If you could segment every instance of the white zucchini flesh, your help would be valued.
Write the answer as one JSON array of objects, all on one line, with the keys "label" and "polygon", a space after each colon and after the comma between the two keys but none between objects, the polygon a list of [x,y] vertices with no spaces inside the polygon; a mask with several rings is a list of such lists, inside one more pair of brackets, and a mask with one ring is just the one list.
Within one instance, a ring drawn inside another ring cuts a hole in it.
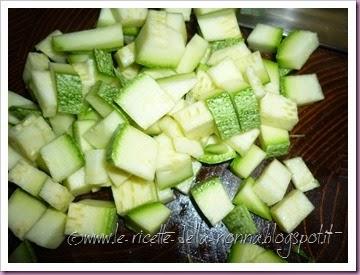
[{"label": "white zucchini flesh", "polygon": [[49,59],[45,54],[35,52],[32,52],[28,53],[24,68],[23,75],[23,79],[27,87],[29,86],[29,82],[31,81],[31,72],[34,70],[48,70],[49,68],[49,64],[50,60]]},{"label": "white zucchini flesh", "polygon": [[323,100],[325,98],[323,92],[316,74],[305,74],[307,75],[302,75],[286,76],[282,78],[282,88],[283,86],[282,94],[288,98],[294,101],[299,106],[313,103],[319,101]]},{"label": "white zucchini flesh", "polygon": [[131,210],[144,204],[158,201],[157,190],[155,184],[152,182],[147,181],[134,176],[133,176],[118,186],[112,186],[112,192],[116,206],[117,212],[120,215],[124,215]]},{"label": "white zucchini flesh", "polygon": [[53,47],[52,42],[52,38],[55,36],[63,34],[60,30],[56,30],[51,33],[44,39],[37,44],[35,45],[35,49],[43,53],[49,57],[52,60],[59,63],[66,63],[66,61],[67,55],[61,52],[56,52]]},{"label": "white zucchini flesh", "polygon": [[186,94],[194,87],[197,82],[197,79],[195,73],[188,73],[184,74],[179,74],[172,76],[171,76],[164,78],[157,79],[157,82],[162,89],[170,96],[175,103],[176,103]]},{"label": "white zucchini flesh", "polygon": [[280,94],[280,79],[279,68],[278,64],[269,60],[265,59],[263,59],[264,64],[270,78],[270,82],[264,85],[264,90],[267,92],[271,92],[276,94]]},{"label": "white zucchini flesh", "polygon": [[281,95],[271,93],[267,93],[260,101],[260,110],[261,120],[263,124],[270,126],[287,130],[291,130],[297,124],[299,120],[298,115],[297,106],[295,102]]},{"label": "white zucchini flesh", "polygon": [[225,58],[220,62],[216,65],[212,67],[208,70],[208,73],[212,79],[216,86],[227,91],[231,93],[234,92],[239,91],[250,86],[244,79],[241,72],[230,58]]},{"label": "white zucchini flesh", "polygon": [[217,64],[221,61],[226,58],[230,58],[235,61],[240,59],[251,54],[251,51],[247,48],[246,43],[242,41],[234,45],[221,49],[215,50],[217,51],[212,52],[207,62],[208,65],[212,66]]},{"label": "white zucchini flesh", "polygon": [[255,192],[261,200],[265,202],[269,206],[273,205],[283,199],[291,179],[291,174],[287,168],[276,159],[274,159],[265,169],[257,180],[253,187]]},{"label": "white zucchini flesh", "polygon": [[74,173],[69,176],[64,182],[64,184],[73,195],[76,196],[88,193],[92,190],[93,186],[89,185],[85,183],[85,171],[84,167],[82,167]]},{"label": "white zucchini flesh", "polygon": [[165,8],[166,11],[170,13],[178,13],[182,14],[185,21],[190,21],[191,10],[193,9],[189,8]]},{"label": "white zucchini flesh", "polygon": [[101,8],[98,20],[96,26],[97,27],[103,27],[112,25],[116,23],[116,20],[110,8]]},{"label": "white zucchini flesh", "polygon": [[149,76],[142,74],[137,77],[130,85],[126,87],[115,101],[138,125],[144,129],[146,129],[156,122],[173,108],[175,104],[169,95],[164,91],[161,88],[154,79]]},{"label": "white zucchini flesh", "polygon": [[54,132],[57,136],[67,133],[71,135],[72,135],[72,126],[75,120],[75,118],[73,115],[69,114],[62,113],[58,113],[53,117],[49,118],[49,121],[51,125]]},{"label": "white zucchini flesh", "polygon": [[8,145],[8,170],[10,170],[16,165],[18,161],[23,160],[21,161],[30,162],[25,158],[23,157],[20,153],[15,150],[12,146]]},{"label": "white zucchini flesh", "polygon": [[120,22],[124,27],[140,27],[143,25],[148,14],[148,9],[146,8],[112,8],[111,10],[116,21]]},{"label": "white zucchini flesh", "polygon": [[289,159],[284,161],[284,163],[291,173],[292,175],[292,181],[295,187],[299,190],[303,192],[306,192],[311,190],[320,186],[319,182],[316,180],[304,161],[301,157],[294,157],[296,158]]},{"label": "white zucchini flesh", "polygon": [[213,41],[226,39],[236,37],[241,37],[240,29],[235,14],[235,10],[231,9],[227,9],[219,11],[203,15],[198,15],[197,18],[201,31],[204,37],[208,41]]},{"label": "white zucchini flesh", "polygon": [[46,211],[25,236],[26,239],[42,247],[50,249],[56,249],[62,243],[65,238],[65,234],[64,233],[67,215],[63,213],[50,208],[49,207]]},{"label": "white zucchini flesh", "polygon": [[194,139],[203,137],[211,135],[215,131],[213,118],[205,103],[203,101],[199,101],[186,107],[173,115],[174,119],[178,122],[186,136],[190,138],[194,138]]},{"label": "white zucchini flesh", "polygon": [[204,153],[203,147],[202,147],[201,143],[197,140],[190,139],[186,137],[175,137],[174,139],[173,137],[173,142],[175,149],[176,152],[187,154],[195,158],[197,158],[201,157]]},{"label": "white zucchini flesh", "polygon": [[208,42],[200,36],[196,34],[195,34],[188,43],[185,48],[184,54],[183,55],[176,69],[177,73],[189,73],[193,71],[200,62],[201,60],[204,56],[208,47]]},{"label": "white zucchini flesh", "polygon": [[102,185],[107,184],[110,180],[108,176],[107,170],[106,155],[106,150],[104,149],[97,149],[95,150],[88,150],[85,154],[85,183],[91,185]]},{"label": "white zucchini flesh", "polygon": [[200,170],[202,165],[201,164],[201,163],[195,160],[192,160],[192,162],[193,176],[181,182],[175,186],[175,189],[186,195],[188,195],[192,186],[194,183],[196,179],[196,177]]},{"label": "white zucchini flesh", "polygon": [[128,173],[114,166],[107,164],[106,170],[107,170],[108,177],[110,178],[112,184],[118,187],[119,186],[124,182],[131,177],[131,174]]},{"label": "white zucchini flesh", "polygon": [[271,208],[271,212],[274,219],[283,231],[287,233],[291,233],[310,213],[314,210],[314,206],[306,196],[300,191],[295,189],[286,195],[284,199],[277,204]]},{"label": "white zucchini flesh", "polygon": [[41,202],[30,195],[26,193],[20,189],[16,189],[9,199],[8,204],[8,224],[9,228],[14,234],[17,237],[21,240],[23,240],[25,235],[40,218],[46,210],[46,206]]},{"label": "white zucchini flesh", "polygon": [[27,192],[34,196],[38,196],[39,192],[48,178],[48,176],[43,172],[34,167],[27,162],[20,160],[9,172],[9,180],[17,185]]},{"label": "white zucchini flesh", "polygon": [[43,185],[39,193],[39,197],[41,198],[45,201],[50,205],[59,211],[64,212],[66,212],[70,203],[74,200],[74,196],[69,192],[67,188],[62,185],[58,183],[53,181],[52,179],[48,178]]},{"label": "white zucchini flesh", "polygon": [[166,21],[167,25],[175,30],[181,34],[184,41],[185,44],[187,41],[187,32],[185,23],[184,18],[181,13],[175,13],[167,12]]},{"label": "white zucchini flesh", "polygon": [[317,34],[313,32],[301,30],[297,30],[290,33],[281,43],[278,49],[276,58],[280,66],[285,68],[298,70],[301,69],[311,55],[319,45],[319,42]]},{"label": "white zucchini flesh", "polygon": [[139,130],[129,125],[124,124],[114,135],[113,141],[110,146],[108,158],[113,165],[129,173],[150,181],[154,181],[156,162],[158,151],[158,146],[155,140],[151,137],[145,134]]},{"label": "white zucchini flesh", "polygon": [[259,129],[253,129],[243,133],[239,134],[232,137],[227,140],[226,139],[226,143],[238,153],[242,156],[245,156],[248,151],[259,135],[260,133]]},{"label": "white zucchini flesh", "polygon": [[184,135],[178,123],[172,118],[168,116],[165,116],[162,118],[157,122],[161,132],[168,136],[172,138],[181,137],[185,136]]},{"label": "white zucchini flesh", "polygon": [[74,122],[73,127],[73,131],[74,137],[82,152],[84,153],[88,150],[94,149],[92,145],[84,138],[84,134],[97,123],[96,122],[95,120],[78,120]]},{"label": "white zucchini flesh", "polygon": [[123,68],[129,67],[131,65],[135,62],[135,43],[133,42],[118,50],[114,55],[114,57],[118,64],[120,66]]},{"label": "white zucchini flesh", "polygon": [[253,31],[250,34],[247,39],[250,48],[255,51],[257,50],[261,52],[269,53],[273,53],[276,52],[277,48],[280,44],[282,37],[283,33],[283,29],[264,24],[257,24]]}]

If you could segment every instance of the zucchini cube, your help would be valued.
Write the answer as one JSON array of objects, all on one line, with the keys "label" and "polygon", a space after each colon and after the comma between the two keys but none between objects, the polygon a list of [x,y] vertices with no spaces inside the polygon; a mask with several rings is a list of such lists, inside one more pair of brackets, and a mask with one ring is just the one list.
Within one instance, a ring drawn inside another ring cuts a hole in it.
[{"label": "zucchini cube", "polygon": [[153,181],[155,174],[156,162],[158,151],[158,146],[155,140],[151,137],[145,134],[139,130],[127,124],[122,124],[114,135],[112,142],[108,150],[108,160],[115,166],[129,173],[150,181]]},{"label": "zucchini cube", "polygon": [[9,180],[17,185],[27,192],[34,196],[38,196],[39,193],[48,178],[47,174],[34,167],[25,161],[21,160],[9,171]]},{"label": "zucchini cube", "polygon": [[253,187],[255,192],[261,200],[265,202],[269,206],[273,205],[279,201],[283,198],[285,194],[291,179],[291,174],[285,166],[276,159],[274,159],[265,169],[256,182]]},{"label": "zucchini cube", "polygon": [[234,206],[231,201],[220,180],[218,177],[214,177],[207,180],[195,186],[191,189],[191,194],[195,201],[197,205],[210,223],[214,226],[218,223],[233,210]]},{"label": "zucchini cube", "polygon": [[154,183],[142,179],[134,176],[133,176],[118,186],[113,186],[111,187],[114,200],[116,205],[117,213],[120,215],[124,215],[131,210],[136,208],[144,204],[158,201],[157,189]]},{"label": "zucchini cube", "polygon": [[153,202],[155,203],[146,204],[135,209],[129,212],[125,218],[126,224],[128,227],[136,232],[144,232],[147,234],[155,234],[168,219],[171,213],[170,209],[164,205],[158,202]]},{"label": "zucchini cube", "polygon": [[123,89],[118,98],[114,100],[142,129],[147,129],[172,109],[175,105],[175,104],[169,95],[164,91],[163,91],[155,80],[146,74],[140,74],[127,86]]},{"label": "zucchini cube", "polygon": [[283,29],[278,27],[274,27],[269,25],[261,24],[257,24],[256,26],[250,34],[247,39],[249,46],[252,50],[267,53],[272,53],[276,52],[277,48],[280,44],[282,37],[283,33]]},{"label": "zucchini cube", "polygon": [[287,233],[291,233],[314,209],[313,205],[307,197],[300,191],[295,189],[290,192],[286,197],[277,204],[271,208],[271,212],[274,219],[281,229]]},{"label": "zucchini cube", "polygon": [[223,220],[224,223],[228,229],[232,234],[244,235],[249,234],[254,234],[258,231],[255,224],[248,209],[243,205],[239,205],[235,206],[235,207]]},{"label": "zucchini cube", "polygon": [[295,158],[289,159],[284,161],[284,163],[291,173],[292,175],[292,181],[296,188],[297,189],[303,192],[306,192],[320,186],[319,182],[315,179],[311,172],[304,161],[301,157],[297,157]]},{"label": "zucchini cube", "polygon": [[197,20],[200,27],[201,32],[206,40],[211,41],[222,40],[237,37],[242,37],[235,13],[235,9],[225,9],[223,10],[217,11],[201,15],[197,12]]},{"label": "zucchini cube", "polygon": [[55,135],[51,128],[44,119],[44,118],[31,115],[24,120],[19,124],[9,129],[9,140],[11,145],[20,150],[21,153],[30,160],[35,161],[39,154],[40,149],[45,145],[55,138]]},{"label": "zucchini cube", "polygon": [[231,147],[239,154],[244,157],[254,143],[257,138],[258,137],[260,132],[259,129],[252,129],[252,130],[236,135],[225,141]]},{"label": "zucchini cube", "polygon": [[25,238],[30,241],[42,247],[50,249],[55,249],[62,243],[65,238],[65,234],[64,233],[67,215],[59,211],[49,208],[45,212],[41,217],[34,225],[26,235]]},{"label": "zucchini cube", "polygon": [[260,108],[261,120],[263,124],[270,126],[287,130],[292,130],[294,126],[298,123],[299,120],[298,115],[297,106],[295,102],[281,95],[276,94],[272,93],[267,93],[260,101]]},{"label": "zucchini cube", "polygon": [[269,126],[261,125],[260,130],[260,135],[259,139],[261,147],[266,153],[268,158],[269,157],[275,157],[285,155],[287,154],[290,146],[290,139],[288,131],[283,129],[271,127]]},{"label": "zucchini cube", "polygon": [[20,189],[16,189],[9,199],[8,206],[8,224],[9,228],[14,234],[17,237],[21,240],[23,240],[25,235],[40,218],[46,210],[46,206],[44,204],[25,192]]},{"label": "zucchini cube", "polygon": [[48,178],[45,182],[43,186],[40,191],[39,196],[40,197],[50,205],[59,211],[64,212],[68,209],[69,204],[74,200],[74,196],[70,193],[66,187],[60,184],[53,181],[52,179]]},{"label": "zucchini cube", "polygon": [[70,203],[65,229],[65,234],[70,235],[87,235],[98,236],[109,235],[113,233],[116,227],[117,220],[116,209],[114,203],[109,201],[95,200],[87,199],[74,203]]},{"label": "zucchini cube", "polygon": [[93,185],[101,186],[102,185],[110,182],[107,171],[106,153],[106,149],[98,149],[94,150],[90,150],[85,153],[85,180],[86,184]]},{"label": "zucchini cube", "polygon": [[65,134],[60,136],[48,144],[41,148],[40,153],[41,156],[52,177],[56,182],[60,182],[75,172],[79,169],[84,165],[84,159],[80,150],[76,144],[73,140],[69,135]]},{"label": "zucchini cube", "polygon": [[93,186],[86,184],[85,179],[85,171],[84,167],[82,167],[74,173],[69,176],[64,182],[64,184],[73,195],[76,196],[88,193],[92,190]]}]

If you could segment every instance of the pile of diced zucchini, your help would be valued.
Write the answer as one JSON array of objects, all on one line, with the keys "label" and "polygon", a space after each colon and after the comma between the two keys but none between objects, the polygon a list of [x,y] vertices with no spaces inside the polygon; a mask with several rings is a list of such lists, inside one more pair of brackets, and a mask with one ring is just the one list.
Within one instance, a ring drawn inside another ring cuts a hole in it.
[{"label": "pile of diced zucchini", "polygon": [[[18,188],[9,199],[9,227],[16,237],[50,249],[57,248],[67,235],[108,235],[114,233],[119,215],[130,230],[155,234],[172,214],[166,203],[175,199],[174,189],[186,195],[190,194],[210,226],[223,222],[232,234],[255,234],[257,229],[250,212],[268,220],[274,219],[283,231],[290,233],[315,209],[304,193],[320,186],[301,157],[291,158],[281,162],[275,158],[288,155],[290,144],[289,134],[299,120],[297,107],[324,99],[316,74],[300,75],[288,73],[301,69],[318,44],[317,33],[301,30],[294,31],[284,38],[282,28],[260,24],[244,39],[237,22],[236,9],[194,9],[200,32],[189,37],[186,26],[191,14],[192,9],[103,9],[100,13],[96,28],[66,34],[57,29],[35,46],[36,51],[28,53],[23,75],[31,100],[9,91],[9,178]],[[231,161],[229,169],[243,180],[235,197],[231,199],[219,177],[209,178],[202,182],[195,181],[202,164],[213,165]],[[260,247],[235,244],[228,260],[234,262],[282,262],[275,254]],[[114,201],[88,199],[72,202],[77,196],[102,189],[110,186]],[[271,158],[271,162],[256,180],[250,176],[263,160]],[[273,60],[263,58],[261,53],[273,53]],[[291,180],[296,189],[286,194]],[[16,250],[17,255],[28,255]],[[27,242],[20,247],[28,248]]]}]

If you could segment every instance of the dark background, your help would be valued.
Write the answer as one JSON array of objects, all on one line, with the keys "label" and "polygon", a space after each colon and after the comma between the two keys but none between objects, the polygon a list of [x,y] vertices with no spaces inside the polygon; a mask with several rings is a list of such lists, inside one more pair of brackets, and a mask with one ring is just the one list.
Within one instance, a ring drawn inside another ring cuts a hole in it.
[{"label": "dark background", "polygon": [[[304,244],[302,247],[310,258],[317,262],[347,262],[347,233],[348,193],[347,132],[348,118],[347,54],[319,47],[298,74],[317,73],[326,98],[324,101],[299,109],[300,122],[291,134],[301,136],[292,137],[289,157],[302,156],[320,183],[322,187],[306,193],[316,208],[311,214],[296,230],[301,234],[319,233],[321,223],[324,230],[332,228],[332,232],[339,231],[344,233],[332,235],[329,243]],[[47,250],[34,245],[39,262],[225,262],[230,244],[203,243],[179,244],[177,237],[182,235],[183,227],[192,228],[197,227],[198,236],[206,236],[213,239],[228,231],[222,224],[210,229],[201,218],[188,197],[176,193],[177,199],[169,204],[172,214],[165,231],[174,231],[172,243],[159,245],[137,244],[86,245],[70,246],[64,242],[57,250]],[[28,51],[34,50],[34,45],[56,29],[66,32],[91,28],[95,25],[99,11],[95,9],[9,9],[9,66],[8,71],[9,89],[24,95],[28,95],[22,80],[22,73]],[[202,168],[198,180],[214,175],[220,175],[232,196],[241,182],[229,171],[226,164],[215,166]],[[110,190],[106,189],[86,197],[112,199]],[[270,224],[254,216],[260,233]],[[306,258],[291,253],[289,261],[296,262],[307,262]],[[17,246],[18,240],[10,233],[9,247],[10,252]],[[119,219],[119,232],[132,237],[132,232],[127,231]],[[197,28],[193,18],[187,29],[190,34]],[[270,248],[282,248],[287,251],[288,245],[269,244]],[[265,162],[254,172],[254,176],[258,175],[266,163]],[[9,190],[14,190],[12,183]],[[246,34],[248,30],[241,30]]]}]

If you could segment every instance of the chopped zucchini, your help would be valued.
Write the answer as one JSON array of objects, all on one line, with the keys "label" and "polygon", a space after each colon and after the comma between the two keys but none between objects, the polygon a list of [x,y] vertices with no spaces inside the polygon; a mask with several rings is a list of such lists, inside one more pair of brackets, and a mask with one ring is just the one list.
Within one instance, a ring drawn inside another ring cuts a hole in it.
[{"label": "chopped zucchini", "polygon": [[223,220],[223,222],[228,229],[232,234],[244,235],[253,234],[257,233],[257,229],[255,224],[248,209],[243,205],[238,205],[234,207],[234,208]]},{"label": "chopped zucchini", "polygon": [[182,129],[184,133],[187,137],[196,139],[202,137],[211,135],[214,131],[214,121],[212,116],[206,105],[203,101],[199,101],[184,108],[173,115],[174,119],[178,122]]},{"label": "chopped zucchini", "polygon": [[175,186],[175,189],[186,195],[188,195],[192,186],[194,183],[196,179],[196,177],[199,172],[201,168],[201,163],[195,160],[192,160],[192,162],[193,176],[183,181]]},{"label": "chopped zucchini", "polygon": [[253,260],[254,263],[285,263],[287,262],[274,252],[270,250],[267,250],[262,253],[256,256]]},{"label": "chopped zucchini", "polygon": [[181,137],[185,136],[184,135],[179,125],[175,120],[168,116],[165,116],[162,118],[157,122],[161,132],[172,138]]},{"label": "chopped zucchini", "polygon": [[176,199],[175,195],[173,189],[169,188],[164,189],[160,190],[161,189],[157,188],[157,193],[159,201],[164,204],[168,203]]},{"label": "chopped zucchini", "polygon": [[144,23],[147,17],[148,13],[148,9],[146,8],[112,8],[111,10],[116,21],[121,23],[124,27],[141,27]]},{"label": "chopped zucchini", "polygon": [[283,231],[290,233],[314,210],[314,206],[306,196],[300,191],[295,189],[286,195],[284,199],[270,209],[274,219]]},{"label": "chopped zucchini", "polygon": [[194,100],[204,100],[209,97],[215,94],[216,89],[215,85],[212,81],[208,73],[202,70],[198,70],[196,74],[197,79],[197,83],[196,84],[191,91],[187,94],[187,98],[189,97]]},{"label": "chopped zucchini", "polygon": [[280,66],[286,68],[300,70],[310,56],[315,50],[319,46],[319,42],[317,34],[313,32],[301,30],[297,30],[290,33],[281,43],[278,49],[276,58]]},{"label": "chopped zucchini", "polygon": [[268,158],[269,157],[275,157],[285,155],[288,153],[290,145],[290,140],[288,131],[287,131],[283,129],[271,127],[269,126],[261,125],[260,130],[260,135],[259,139],[261,147],[266,153]]},{"label": "chopped zucchini", "polygon": [[37,116],[41,116],[42,114],[40,110],[36,108],[24,106],[11,106],[8,111],[9,111],[8,115],[15,119],[18,121],[14,124],[18,124],[20,121],[24,120],[27,116],[31,114]]},{"label": "chopped zucchini", "polygon": [[73,125],[73,129],[74,137],[79,147],[83,153],[94,148],[93,147],[84,137],[84,134],[97,123],[96,122],[95,120],[76,120]]},{"label": "chopped zucchini", "polygon": [[247,79],[257,98],[262,98],[265,94],[266,92],[263,85],[262,86],[261,80],[256,74],[256,73],[253,67],[252,66],[248,66],[250,67],[246,68],[245,75]]},{"label": "chopped zucchini", "polygon": [[234,94],[233,99],[234,106],[236,111],[241,128],[242,132],[246,132],[255,128],[259,128],[261,123],[260,118],[259,105],[256,97],[254,92],[250,89],[246,89]]},{"label": "chopped zucchini", "polygon": [[55,138],[55,134],[53,132],[51,128],[44,119],[44,118],[31,115],[17,125],[13,127],[9,130],[9,140],[10,144],[14,146],[22,154],[31,161],[35,161],[37,159],[40,149],[46,144]]},{"label": "chopped zucchini", "polygon": [[158,150],[158,145],[154,139],[133,127],[126,124],[122,124],[114,135],[108,151],[108,160],[117,167],[125,171],[150,181],[154,180],[157,154]]},{"label": "chopped zucchini", "polygon": [[206,40],[211,41],[219,40],[237,37],[241,37],[241,32],[237,20],[234,9],[227,9],[209,13],[200,15],[197,12],[197,20],[200,27],[201,32]]},{"label": "chopped zucchini", "polygon": [[72,114],[78,114],[82,110],[83,104],[83,90],[81,80],[79,76],[71,65],[67,64],[50,63],[50,70],[52,74],[53,80],[55,84],[57,95],[57,110],[60,112]]},{"label": "chopped zucchini", "polygon": [[60,184],[53,181],[52,179],[48,178],[43,185],[40,191],[39,196],[41,198],[54,208],[62,212],[66,212],[70,203],[74,200],[74,196],[69,192],[67,188]]},{"label": "chopped zucchini", "polygon": [[208,145],[204,148],[205,154],[196,160],[200,161],[201,163],[212,164],[216,164],[224,162],[235,158],[236,156],[236,152],[229,146],[225,143],[219,143],[221,144]]},{"label": "chopped zucchini", "polygon": [[245,156],[248,151],[259,135],[260,132],[259,129],[252,129],[252,130],[236,135],[225,141],[229,146],[242,156]]},{"label": "chopped zucchini", "polygon": [[168,77],[175,75],[176,75],[176,71],[174,69],[170,68],[148,68],[144,67],[141,71],[141,73],[143,73],[151,77],[156,80],[157,79]]},{"label": "chopped zucchini", "polygon": [[177,73],[189,73],[193,71],[200,62],[203,57],[205,54],[208,47],[208,42],[197,34],[195,34],[185,47],[185,51],[176,69]]},{"label": "chopped zucchini", "polygon": [[304,161],[301,157],[294,157],[296,158],[289,159],[284,161],[284,163],[291,173],[292,181],[296,188],[297,189],[303,192],[306,192],[320,186],[319,182],[315,179],[311,172]]},{"label": "chopped zucchini", "polygon": [[104,50],[98,49],[95,48],[93,52],[94,59],[96,64],[97,72],[106,76],[112,77],[116,76],[114,74],[114,68],[113,64],[112,57],[111,53]]},{"label": "chopped zucchini", "polygon": [[8,170],[10,170],[21,160],[26,162],[30,162],[25,158],[11,146],[9,144],[8,146]]},{"label": "chopped zucchini", "polygon": [[279,68],[278,64],[269,60],[263,59],[263,62],[270,78],[270,82],[264,85],[264,90],[267,92],[278,94],[280,93],[280,77]]},{"label": "chopped zucchini", "polygon": [[174,139],[173,137],[173,142],[175,149],[176,152],[187,154],[195,158],[197,158],[201,157],[204,153],[204,151],[201,144],[198,140],[193,140],[186,137],[175,137]]},{"label": "chopped zucchini", "polygon": [[44,71],[48,70],[49,66],[48,65],[50,61],[47,56],[41,53],[33,52],[29,52],[25,63],[23,74],[23,79],[27,87],[28,85],[29,87],[29,83],[32,79],[32,71]]},{"label": "chopped zucchini", "polygon": [[91,185],[102,185],[107,184],[110,180],[108,176],[107,170],[106,155],[106,150],[104,149],[98,149],[96,150],[88,150],[85,154],[85,183]]},{"label": "chopped zucchini", "polygon": [[170,27],[176,31],[181,34],[184,42],[185,44],[187,41],[187,32],[185,23],[184,18],[182,15],[183,14],[167,12],[166,20],[166,24]]},{"label": "chopped zucchini", "polygon": [[167,93],[163,91],[154,79],[144,74],[141,74],[134,79],[128,86],[124,88],[119,96],[115,101],[137,124],[144,129],[148,128],[173,108],[175,104]]},{"label": "chopped zucchini", "polygon": [[255,244],[249,243],[236,243],[232,245],[227,261],[227,262],[232,263],[249,263],[253,262],[256,257],[260,254],[266,251],[265,250],[265,249]]},{"label": "chopped zucchini", "polygon": [[52,117],[56,115],[57,109],[57,94],[53,80],[49,71],[39,71],[35,70],[31,72],[32,86],[32,91],[42,111],[44,117]]},{"label": "chopped zucchini", "polygon": [[35,45],[35,49],[43,53],[49,57],[52,60],[59,63],[66,63],[66,59],[67,57],[65,53],[55,51],[52,44],[52,40],[54,36],[60,35],[63,33],[59,30],[56,30],[51,33],[44,39],[37,44]]},{"label": "chopped zucchini", "polygon": [[[157,15],[148,17],[146,22],[142,28],[135,41],[136,51],[136,63],[149,67],[176,68],[185,50],[185,43],[182,35],[178,32],[160,20],[154,19]],[[166,11],[165,16],[166,18]]]},{"label": "chopped zucchini", "polygon": [[84,167],[82,167],[74,173],[69,176],[64,182],[64,184],[73,195],[76,196],[88,193],[90,192],[93,186],[86,184],[85,179],[85,171]]},{"label": "chopped zucchini", "polygon": [[128,173],[114,166],[107,164],[106,170],[107,170],[108,177],[110,178],[112,184],[118,187],[119,186],[124,182],[132,176]]},{"label": "chopped zucchini", "polygon": [[236,62],[236,61],[241,59],[246,56],[250,56],[251,52],[247,47],[245,43],[242,38],[235,38],[233,39],[229,39],[220,41],[212,42],[217,44],[211,44],[211,46],[212,50],[209,59],[208,59],[206,64],[210,65],[212,66],[217,64],[226,58],[229,58]]},{"label": "chopped zucchini", "polygon": [[283,29],[278,27],[274,27],[269,25],[261,24],[257,24],[253,31],[250,34],[247,39],[249,46],[252,50],[257,51],[268,53],[272,53],[276,52],[277,49],[280,44],[282,37],[283,33]]},{"label": "chopped zucchini", "polygon": [[286,167],[282,164],[275,158],[265,169],[257,180],[253,187],[255,192],[261,200],[265,202],[269,206],[273,205],[283,199],[291,179],[291,174]]},{"label": "chopped zucchini", "polygon": [[41,202],[36,199],[30,195],[24,192],[20,189],[16,189],[9,199],[8,204],[8,224],[9,228],[14,234],[17,237],[21,240],[23,240],[25,235],[40,218],[46,210],[46,206]]},{"label": "chopped zucchini", "polygon": [[122,27],[121,23],[117,23],[109,26],[69,33],[64,34],[53,37],[53,44],[54,50],[62,52],[73,51],[87,51],[95,49],[93,48],[104,49],[112,49],[117,48],[123,46],[123,36]]},{"label": "chopped zucchini", "polygon": [[53,117],[49,118],[49,121],[54,132],[57,136],[67,133],[71,135],[72,135],[72,126],[75,120],[75,117],[72,115],[70,114],[58,113]]},{"label": "chopped zucchini", "polygon": [[108,145],[114,133],[119,126],[125,123],[125,119],[118,111],[114,110],[107,116],[102,120],[97,123],[91,127],[85,132],[83,136],[86,141],[95,148],[100,149],[105,149]]},{"label": "chopped zucchini", "polygon": [[82,167],[84,164],[84,160],[80,150],[76,144],[70,136],[65,134],[58,137],[54,140],[40,149],[40,154],[46,165],[53,179],[58,182],[62,181]]},{"label": "chopped zucchini", "polygon": [[178,13],[182,14],[185,21],[190,21],[191,9],[192,8],[165,8],[166,11],[170,13]]},{"label": "chopped zucchini", "polygon": [[[260,52],[257,51],[250,54],[244,55],[234,60],[235,64],[237,65],[240,70],[242,74],[248,78],[248,74],[246,74],[246,71],[250,68],[252,69],[254,74],[261,82],[261,84],[265,84],[269,82],[270,80],[268,73],[266,69],[262,58]],[[250,82],[250,79],[247,80]]]},{"label": "chopped zucchini", "polygon": [[233,210],[234,207],[219,178],[215,177],[207,180],[198,184],[191,189],[191,194],[195,201],[197,205],[210,223],[214,226],[218,223]]},{"label": "chopped zucchini", "polygon": [[130,211],[127,215],[125,219],[126,225],[133,230],[137,232],[143,232],[147,234],[155,234],[160,228],[168,219],[170,217],[171,211],[167,207],[162,204],[158,202],[153,202],[155,203],[150,203],[139,207]]},{"label": "chopped zucchini", "polygon": [[241,131],[239,123],[235,109],[230,96],[227,92],[224,92],[207,99],[206,103],[214,119],[217,130],[220,137],[224,140],[230,138],[235,135],[239,134]]},{"label": "chopped zucchini", "polygon": [[96,25],[97,28],[102,27],[108,26],[112,25],[116,23],[116,20],[110,8],[101,8],[100,12]]},{"label": "chopped zucchini", "polygon": [[26,240],[22,242],[16,248],[9,256],[9,263],[33,263],[37,262],[37,259],[31,243]]},{"label": "chopped zucchini", "polygon": [[163,78],[157,79],[157,82],[161,88],[162,89],[172,98],[172,100],[176,103],[186,94],[194,87],[197,82],[196,76],[195,73],[187,73],[185,74],[179,74]]},{"label": "chopped zucchini", "polygon": [[114,55],[114,57],[119,66],[125,68],[131,65],[135,62],[135,43],[133,42],[124,47],[123,47],[117,51]]},{"label": "chopped zucchini", "polygon": [[245,206],[253,213],[263,218],[268,220],[272,220],[270,209],[256,194],[253,189],[254,183],[255,185],[255,181],[253,178],[249,177],[242,182],[237,193],[234,198],[233,201],[234,204],[237,205],[243,204]]},{"label": "chopped zucchini", "polygon": [[266,155],[267,154],[263,151],[257,146],[253,144],[248,151],[245,156],[235,158],[231,164],[231,169],[236,175],[240,177],[245,178],[249,177],[250,175],[259,164],[265,159]]},{"label": "chopped zucchini", "polygon": [[249,85],[244,79],[240,71],[234,63],[230,58],[225,58],[216,65],[212,67],[208,70],[208,73],[212,79],[216,86],[227,91],[231,93],[236,92],[249,87]]},{"label": "chopped zucchini", "polygon": [[27,162],[20,160],[9,172],[9,180],[17,185],[27,192],[34,196],[38,196],[41,189],[48,178],[48,176],[43,172],[34,167]]},{"label": "chopped zucchini", "polygon": [[215,12],[220,10],[224,10],[224,8],[195,8],[194,11],[197,16],[200,15],[202,15]]},{"label": "chopped zucchini", "polygon": [[318,79],[316,74],[305,74],[307,75],[302,75],[286,76],[282,78],[282,94],[293,101],[299,106],[313,103],[324,99],[324,95]]},{"label": "chopped zucchini", "polygon": [[133,176],[118,186],[113,186],[111,187],[114,200],[116,205],[117,213],[120,215],[124,215],[131,210],[136,208],[139,206],[149,203],[158,201],[157,189],[154,183],[142,179],[134,176]]},{"label": "chopped zucchini", "polygon": [[25,238],[30,241],[42,247],[50,249],[55,249],[60,246],[65,238],[64,232],[67,215],[59,211],[49,208],[45,212],[37,222],[33,226],[30,231],[26,233]]},{"label": "chopped zucchini", "polygon": [[157,156],[156,177],[156,182],[158,186],[161,190],[171,187],[173,187],[184,180],[192,176],[193,174],[191,157],[189,155],[175,152],[167,149],[163,149],[159,146],[158,158]]},{"label": "chopped zucchini", "polygon": [[86,199],[75,203],[70,203],[65,229],[65,235],[80,235],[101,236],[113,234],[116,227],[117,221],[116,209],[114,203],[109,201],[95,200]]},{"label": "chopped zucchini", "polygon": [[271,93],[267,93],[260,101],[260,109],[261,119],[262,123],[266,125],[283,129],[287,130],[291,130],[295,126],[299,120],[298,115],[296,103],[289,99],[283,96],[276,94]]}]

